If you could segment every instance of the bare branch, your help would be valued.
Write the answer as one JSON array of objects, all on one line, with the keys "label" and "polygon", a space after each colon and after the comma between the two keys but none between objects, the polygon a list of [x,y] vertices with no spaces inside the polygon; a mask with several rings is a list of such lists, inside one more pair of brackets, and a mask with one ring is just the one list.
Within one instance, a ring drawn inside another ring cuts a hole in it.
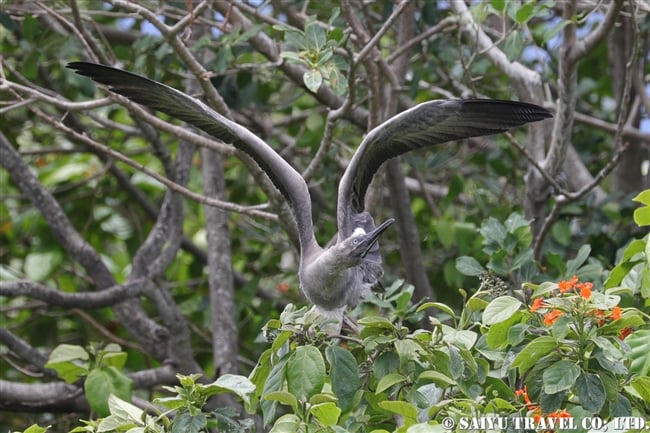
[{"label": "bare branch", "polygon": [[[596,117],[590,116],[576,111],[574,114],[576,121],[611,133],[616,133],[618,129],[618,125],[603,120]],[[622,134],[623,138],[630,140],[636,140],[643,141],[650,144],[650,134],[642,132],[641,130],[626,123],[623,127]],[[644,88],[642,91],[645,92]]]},{"label": "bare branch", "polygon": [[[116,281],[98,254],[75,229],[56,200],[38,181],[35,176],[6,138],[4,134],[0,133],[0,163],[8,172],[13,181],[33,203],[39,210],[60,244],[76,262],[80,263],[99,288],[108,288],[116,285]],[[115,308],[118,315],[133,335],[140,340],[150,353],[156,354],[160,358],[164,358],[166,347],[161,342],[166,338],[167,332],[144,314],[136,302],[118,304]]]},{"label": "bare branch", "polygon": [[128,283],[113,286],[97,292],[91,292],[73,293],[63,292],[29,280],[23,280],[4,282],[0,282],[0,295],[5,296],[23,296],[40,300],[54,306],[74,308],[102,308],[112,306],[132,297],[136,297],[141,295],[141,286],[146,279],[138,279]]},{"label": "bare branch", "polygon": [[83,388],[78,386],[67,384],[62,382],[40,383],[36,384],[18,383],[4,380],[0,380],[0,408],[10,410],[30,411],[54,410],[67,411],[71,412],[81,410],[88,410],[88,407],[83,398]]},{"label": "bare branch", "polygon": [[581,40],[578,40],[571,44],[568,60],[573,63],[577,63],[581,59],[585,57],[590,52],[609,34],[617,19],[624,2],[624,0],[613,0],[609,5],[602,21],[598,24],[596,28],[588,34]]},{"label": "bare branch", "polygon": [[166,186],[170,189],[183,195],[199,203],[205,204],[236,212],[258,217],[273,221],[277,221],[278,216],[249,207],[237,205],[229,202],[225,202],[204,196],[196,193],[149,169],[143,165],[108,147],[96,141],[85,135],[79,133],[64,125],[63,123],[48,116],[42,112],[35,110],[41,118],[56,128],[64,132],[77,141],[86,145],[128,165],[150,176]]},{"label": "bare branch", "polygon": [[[464,34],[471,42],[479,50],[500,70],[510,77],[510,79],[520,82],[520,88],[541,89],[541,77],[537,72],[528,68],[517,61],[510,61],[502,50],[497,47],[491,39],[476,22],[464,1],[451,1],[450,5],[452,9],[456,14],[460,15],[459,22]],[[534,102],[540,103],[542,101],[535,98],[529,98]]]},{"label": "bare branch", "polygon": [[0,341],[11,351],[17,355],[23,360],[38,368],[40,371],[45,372],[49,375],[53,375],[49,372],[43,367],[47,361],[47,357],[37,350],[32,347],[28,342],[10,332],[9,330],[0,327]]},{"label": "bare branch", "polygon": [[356,64],[362,62],[371,50],[375,49],[382,36],[390,29],[401,14],[411,2],[411,0],[401,0],[395,7],[390,16],[386,20],[382,26],[372,37],[355,57],[353,61]]}]

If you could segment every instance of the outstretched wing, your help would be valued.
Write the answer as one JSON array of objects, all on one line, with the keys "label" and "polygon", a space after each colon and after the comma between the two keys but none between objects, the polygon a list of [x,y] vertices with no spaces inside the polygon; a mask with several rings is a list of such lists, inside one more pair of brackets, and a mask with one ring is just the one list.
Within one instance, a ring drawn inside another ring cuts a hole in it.
[{"label": "outstretched wing", "polygon": [[339,188],[338,207],[338,230],[345,236],[349,236],[351,214],[362,212],[367,188],[376,172],[385,161],[410,151],[464,138],[495,134],[506,131],[510,128],[551,117],[551,113],[542,107],[524,102],[474,99],[476,100],[435,100],[420,104],[393,117],[369,132],[354,155],[342,178]]},{"label": "outstretched wing", "polygon": [[109,89],[136,102],[184,121],[227,143],[231,143],[236,147],[250,155],[265,172],[290,203],[300,232],[312,234],[312,227],[310,198],[307,187],[302,176],[281,157],[265,142],[242,126],[226,118],[199,100],[166,85],[126,71],[103,65],[85,62],[68,63],[67,67],[100,83],[107,85]]}]

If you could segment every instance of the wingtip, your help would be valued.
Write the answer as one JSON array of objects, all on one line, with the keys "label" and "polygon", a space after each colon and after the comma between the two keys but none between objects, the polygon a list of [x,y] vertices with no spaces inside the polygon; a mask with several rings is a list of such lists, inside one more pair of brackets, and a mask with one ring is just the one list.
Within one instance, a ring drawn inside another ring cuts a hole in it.
[{"label": "wingtip", "polygon": [[496,120],[502,116],[507,116],[508,119],[513,120],[517,119],[520,123],[508,125],[507,129],[512,127],[531,122],[535,122],[554,117],[553,114],[546,108],[536,104],[524,102],[508,100],[486,99],[468,99],[460,101],[463,108],[478,113],[494,115]]},{"label": "wingtip", "polygon": [[98,64],[80,61],[76,61],[72,62],[68,62],[65,67],[74,71],[78,73],[82,74],[90,69],[100,67],[105,67],[105,65]]}]

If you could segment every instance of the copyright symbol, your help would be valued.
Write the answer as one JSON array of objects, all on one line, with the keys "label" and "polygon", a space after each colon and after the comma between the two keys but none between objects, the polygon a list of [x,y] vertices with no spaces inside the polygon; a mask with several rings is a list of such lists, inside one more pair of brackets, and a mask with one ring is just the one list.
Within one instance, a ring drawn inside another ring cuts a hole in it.
[{"label": "copyright symbol", "polygon": [[455,420],[450,417],[446,417],[442,419],[442,423],[441,424],[444,429],[449,430],[453,429],[455,425]]}]

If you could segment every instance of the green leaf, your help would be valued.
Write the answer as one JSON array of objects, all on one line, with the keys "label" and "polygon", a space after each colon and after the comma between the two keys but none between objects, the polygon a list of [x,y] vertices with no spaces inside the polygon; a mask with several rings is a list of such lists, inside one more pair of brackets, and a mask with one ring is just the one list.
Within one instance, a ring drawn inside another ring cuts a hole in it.
[{"label": "green leaf", "polygon": [[440,242],[442,244],[443,248],[447,250],[451,248],[456,238],[454,227],[455,225],[455,221],[450,219],[441,219],[435,222],[434,228],[437,238]]},{"label": "green leaf", "polygon": [[518,353],[512,363],[512,368],[518,368],[521,375],[525,374],[526,372],[536,364],[538,360],[551,352],[558,347],[558,344],[554,338],[550,336],[541,336],[533,340],[527,344],[522,351]]},{"label": "green leaf", "polygon": [[312,92],[317,92],[323,81],[322,73],[317,69],[308,69],[303,75],[303,81],[306,87]]},{"label": "green leaf", "polygon": [[523,39],[519,31],[515,30],[512,30],[503,43],[503,50],[509,60],[514,60],[518,59],[521,55],[523,48]]},{"label": "green leaf", "polygon": [[[287,362],[288,358],[292,355],[287,354],[274,365],[269,373],[262,390],[262,396],[264,397],[270,393],[281,390],[283,386],[286,372]],[[266,427],[275,417],[275,413],[277,405],[277,401],[263,399],[260,404],[263,415],[263,423]]]},{"label": "green leaf", "polygon": [[365,327],[372,327],[392,330],[397,332],[397,329],[393,323],[385,317],[377,316],[369,316],[358,320],[358,324]]},{"label": "green leaf", "polygon": [[425,380],[430,381],[434,383],[440,387],[443,388],[455,385],[457,383],[453,379],[438,371],[426,370],[420,374],[418,378],[418,382]]},{"label": "green leaf", "polygon": [[[502,223],[497,219],[493,217],[489,217],[486,221],[483,222],[479,231],[484,238],[485,242],[492,243],[499,245],[505,240],[507,233],[506,229]],[[486,251],[489,255],[491,253]]]},{"label": "green leaf", "polygon": [[601,367],[610,372],[615,374],[626,375],[628,372],[628,370],[624,363],[620,360],[613,360],[608,358],[605,353],[601,348],[597,347],[593,352],[593,356]]},{"label": "green leaf", "polygon": [[11,16],[7,14],[2,11],[0,11],[0,25],[1,25],[7,30],[11,33],[15,32],[18,28],[17,24],[16,23],[11,17]]},{"label": "green leaf", "polygon": [[515,19],[518,24],[523,25],[534,16],[535,10],[536,0],[531,0],[518,9],[515,15]]},{"label": "green leaf", "polygon": [[337,403],[338,401],[337,397],[334,395],[330,393],[320,393],[312,396],[309,400],[309,404],[313,405],[328,402]]},{"label": "green leaf", "polygon": [[26,275],[30,280],[39,281],[43,281],[56,269],[57,269],[62,259],[62,255],[57,251],[50,252],[32,252],[27,255],[24,262],[24,271]]},{"label": "green leaf", "polygon": [[[517,314],[513,314],[509,319],[496,323],[489,327],[487,334],[486,341],[489,348],[496,349],[504,346],[507,344],[511,344],[509,340],[509,334],[511,330],[521,319],[520,317],[522,313]],[[521,329],[521,325],[520,327],[516,329]]]},{"label": "green leaf", "polygon": [[307,399],[313,395],[321,391],[324,383],[325,375],[325,364],[322,356],[319,350],[313,346],[300,346],[296,350],[290,357],[287,363],[287,373],[286,371],[288,390],[300,400]]},{"label": "green leaf", "polygon": [[286,60],[290,63],[291,63],[299,64],[307,66],[307,61],[305,60],[303,56],[298,53],[291,51],[284,51],[279,54],[281,58]]},{"label": "green leaf", "polygon": [[111,415],[103,419],[97,427],[97,432],[111,432],[117,430],[125,430],[125,427],[130,428],[130,427],[141,426],[144,424],[142,420],[143,419],[144,411],[137,407],[119,398],[114,395],[110,395],[108,399],[108,406]]},{"label": "green leaf", "polygon": [[44,33],[41,25],[39,21],[31,15],[26,14],[23,18],[23,38],[27,41],[32,42],[36,42],[38,36]]},{"label": "green leaf", "polygon": [[330,12],[330,16],[328,20],[328,27],[331,28],[335,26],[335,20],[339,17],[340,13],[340,8],[338,7],[334,7]]},{"label": "green leaf", "polygon": [[88,363],[89,355],[83,347],[75,345],[61,344],[53,350],[49,357],[45,367],[53,369],[57,372],[58,376],[68,383],[73,383],[81,377],[88,375]]},{"label": "green leaf", "polygon": [[375,394],[379,394],[396,384],[404,382],[408,380],[408,378],[398,373],[391,373],[382,377],[379,381],[375,390]]},{"label": "green leaf", "polygon": [[630,401],[623,395],[619,393],[614,400],[609,402],[609,414],[611,418],[628,417],[632,415],[632,407]]},{"label": "green leaf", "polygon": [[285,414],[278,419],[269,433],[293,433],[297,432],[299,427],[301,423],[299,418],[293,414]]},{"label": "green leaf", "polygon": [[507,5],[506,0],[490,0],[490,2],[493,8],[498,12],[503,13],[505,10]]},{"label": "green leaf", "polygon": [[630,382],[630,386],[636,391],[641,399],[647,404],[650,402],[650,376],[640,376],[632,378]]},{"label": "green leaf", "polygon": [[553,394],[546,394],[542,388],[539,395],[539,401],[541,408],[544,413],[549,413],[554,412],[563,407],[565,403],[565,398],[567,394],[567,391],[563,391]]},{"label": "green leaf", "polygon": [[337,407],[335,403],[331,402],[327,402],[323,403],[317,404],[310,408],[310,413],[314,415],[318,419],[321,424],[325,426],[329,426],[336,425],[338,421],[341,414],[341,409]]},{"label": "green leaf", "polygon": [[353,355],[347,350],[338,346],[328,346],[325,351],[326,357],[330,365],[330,378],[332,389],[338,399],[340,407],[345,413],[353,409],[353,398],[360,388],[359,369],[356,361]]},{"label": "green leaf", "polygon": [[107,353],[102,356],[102,364],[105,366],[112,366],[120,370],[123,368],[126,362],[128,355],[126,352],[119,352],[117,353]]},{"label": "green leaf", "polygon": [[646,376],[650,375],[650,348],[650,329],[641,329],[634,332],[625,339],[625,341],[630,347],[630,352],[629,356],[631,360],[630,367],[630,373],[639,376]]},{"label": "green leaf", "polygon": [[478,335],[474,331],[464,330],[457,330],[453,328],[444,326],[444,332],[443,339],[446,343],[455,345],[457,347],[468,350],[472,349],[478,338]]},{"label": "green leaf", "polygon": [[516,323],[508,329],[507,336],[507,343],[512,346],[518,346],[522,342],[523,342],[526,336],[527,331],[530,329],[530,325],[521,323]]},{"label": "green leaf", "polygon": [[100,416],[106,416],[110,413],[109,409],[108,400],[110,395],[114,395],[120,399],[127,401],[131,399],[133,381],[120,371],[113,367],[108,367],[91,370],[84,384],[84,389],[86,397],[91,408]]},{"label": "green leaf", "polygon": [[63,380],[68,383],[73,383],[83,376],[87,376],[89,372],[88,367],[88,363],[82,363],[68,362],[56,363],[48,362],[45,366],[46,368],[50,368],[56,371],[58,376]]},{"label": "green leaf", "polygon": [[187,412],[182,412],[174,418],[172,426],[171,433],[198,433],[202,431],[206,427],[207,423],[207,417],[202,412],[196,415],[192,415]]},{"label": "green leaf", "polygon": [[575,363],[565,360],[561,360],[556,362],[544,370],[542,377],[543,387],[544,392],[548,394],[554,394],[565,390],[569,390],[575,383],[581,372],[580,368]]},{"label": "green leaf", "polygon": [[268,393],[264,395],[264,400],[270,400],[279,402],[292,408],[295,413],[298,409],[298,402],[295,396],[289,392],[281,391],[274,391]]},{"label": "green leaf", "polygon": [[509,319],[521,308],[522,304],[520,301],[510,296],[501,296],[490,302],[483,313],[482,320],[483,325],[487,326],[495,324]]},{"label": "green leaf", "polygon": [[229,374],[224,374],[218,378],[214,383],[204,386],[204,395],[209,396],[215,395],[220,393],[229,392],[233,393],[241,398],[248,413],[253,409],[251,405],[251,397],[255,394],[256,390],[255,384],[245,376]]},{"label": "green leaf", "polygon": [[406,340],[396,340],[394,343],[395,348],[398,355],[402,364],[403,364],[409,361],[416,361],[418,358],[418,354],[423,350],[419,344],[412,340]]},{"label": "green leaf", "polygon": [[583,373],[576,379],[576,389],[582,407],[589,412],[599,413],[606,400],[605,390],[600,377],[595,374],[587,373]]},{"label": "green leaf", "polygon": [[635,197],[631,200],[644,204],[645,205],[634,210],[633,217],[636,224],[641,227],[645,226],[650,225],[650,189],[646,189],[640,193]]},{"label": "green leaf", "polygon": [[305,34],[306,46],[308,50],[317,51],[321,51],[326,44],[327,38],[325,31],[316,21],[311,21],[306,24],[305,30]]},{"label": "green leaf", "polygon": [[456,268],[461,274],[469,276],[476,276],[485,271],[485,270],[482,266],[477,260],[472,257],[466,256],[461,256],[456,259]]},{"label": "green leaf", "polygon": [[565,247],[571,243],[571,228],[569,225],[569,223],[563,220],[554,222],[556,223],[551,226],[551,235],[556,242]]},{"label": "green leaf", "polygon": [[62,183],[67,183],[73,180],[81,180],[87,177],[93,171],[93,167],[89,161],[85,158],[80,160],[72,161],[58,167],[54,170],[43,177],[42,181],[45,186],[52,187]]},{"label": "green leaf", "polygon": [[595,336],[592,340],[603,352],[604,356],[608,359],[612,361],[616,361],[622,359],[623,355],[621,351],[607,338],[602,336]]},{"label": "green leaf", "polygon": [[33,424],[23,431],[23,433],[45,433],[50,427],[51,429],[51,424],[46,427],[41,427],[36,424]]},{"label": "green leaf", "polygon": [[347,94],[348,88],[348,83],[347,78],[340,68],[334,66],[330,68],[330,72],[328,77],[330,85],[338,96],[343,96]]},{"label": "green leaf", "polygon": [[420,312],[430,308],[435,308],[447,313],[450,317],[455,318],[457,317],[455,311],[450,307],[443,303],[437,302],[425,302],[416,309],[416,312]]},{"label": "green leaf", "polygon": [[566,277],[569,278],[578,273],[578,269],[586,262],[591,252],[591,246],[586,244],[581,246],[577,253],[575,258],[567,261]]},{"label": "green leaf", "polygon": [[252,372],[250,373],[249,378],[256,387],[258,391],[258,396],[260,395],[263,388],[265,382],[271,370],[271,356],[274,352],[270,349],[266,349],[262,354],[258,360],[256,365]]},{"label": "green leaf", "polygon": [[639,264],[643,262],[643,260],[630,260],[626,261],[622,261],[613,268],[610,272],[603,286],[606,289],[614,288],[620,286],[624,278]]},{"label": "green leaf", "polygon": [[408,427],[413,424],[417,423],[418,412],[416,407],[410,403],[402,401],[391,401],[387,400],[385,401],[379,402],[378,406],[385,410],[400,415],[404,417],[404,426]]},{"label": "green leaf", "polygon": [[650,189],[646,189],[633,198],[632,201],[634,201],[646,205],[650,206]]}]

